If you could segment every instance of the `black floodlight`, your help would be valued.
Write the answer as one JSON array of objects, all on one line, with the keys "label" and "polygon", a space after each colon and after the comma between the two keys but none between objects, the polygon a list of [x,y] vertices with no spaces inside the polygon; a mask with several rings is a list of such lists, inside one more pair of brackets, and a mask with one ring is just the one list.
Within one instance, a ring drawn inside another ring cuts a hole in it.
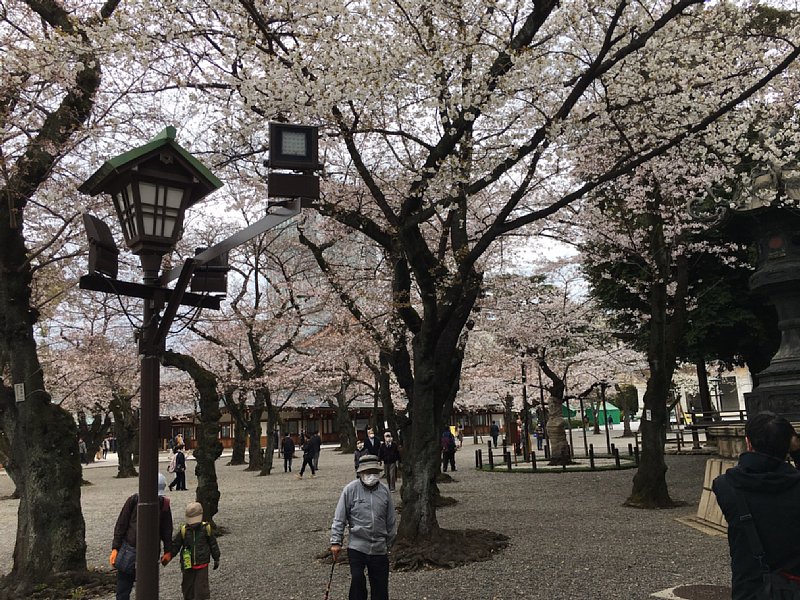
[{"label": "black floodlight", "polygon": [[89,243],[89,253],[88,270],[90,274],[100,273],[116,280],[118,272],[118,258],[119,252],[108,225],[98,218],[87,213],[83,213],[83,220]]},{"label": "black floodlight", "polygon": [[318,156],[318,127],[271,122],[269,126],[269,158],[267,162],[268,167],[274,169],[283,169],[299,171],[317,171],[320,167]]},{"label": "black floodlight", "polygon": [[[227,274],[230,269],[228,262],[228,252],[224,252],[206,263],[195,267],[190,284],[190,291],[199,293],[202,292],[214,294],[220,294],[225,295],[227,292]],[[195,257],[206,250],[206,248],[196,248],[195,253]]]}]

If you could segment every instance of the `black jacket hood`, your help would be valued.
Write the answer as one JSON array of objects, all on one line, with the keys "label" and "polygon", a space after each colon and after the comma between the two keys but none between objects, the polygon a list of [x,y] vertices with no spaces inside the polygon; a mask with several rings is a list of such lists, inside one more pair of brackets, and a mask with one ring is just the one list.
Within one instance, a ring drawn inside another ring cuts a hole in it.
[{"label": "black jacket hood", "polygon": [[755,452],[746,452],[739,456],[739,462],[737,466],[728,470],[727,475],[731,484],[740,489],[775,493],[784,491],[800,484],[800,472],[786,462],[771,456]]}]

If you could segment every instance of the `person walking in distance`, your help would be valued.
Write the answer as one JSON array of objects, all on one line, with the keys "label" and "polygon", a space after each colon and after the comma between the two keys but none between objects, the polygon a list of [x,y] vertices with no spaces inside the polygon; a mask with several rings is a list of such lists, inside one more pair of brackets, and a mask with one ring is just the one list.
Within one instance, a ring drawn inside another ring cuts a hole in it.
[{"label": "person walking in distance", "polygon": [[314,451],[313,464],[315,471],[319,471],[319,459],[321,451],[321,447],[322,443],[321,437],[318,431],[313,431],[311,438],[311,442],[314,447]]},{"label": "person walking in distance", "polygon": [[306,438],[306,440],[302,447],[303,451],[303,459],[300,473],[296,476],[298,479],[302,479],[307,465],[310,469],[312,478],[316,476],[316,470],[313,463],[315,448],[315,446],[311,438]]},{"label": "person walking in distance", "polygon": [[383,462],[385,475],[388,487],[391,492],[396,490],[397,469],[401,459],[400,451],[396,443],[394,443],[392,433],[387,430],[384,434],[384,441],[381,445],[379,451],[379,459]]},{"label": "person walking in distance", "polygon": [[497,448],[500,429],[496,421],[492,421],[492,424],[490,428],[490,435],[492,439],[494,448]]},{"label": "person walking in distance", "polygon": [[184,451],[184,446],[181,444],[175,447],[174,466],[175,479],[169,485],[170,492],[174,488],[178,491],[186,491],[186,480],[185,476],[186,466],[186,461]]},{"label": "person walking in distance", "polygon": [[295,445],[288,431],[282,441],[282,449],[284,461],[284,472],[292,472],[292,464],[293,456],[295,449]]},{"label": "person walking in distance", "polygon": [[357,476],[357,472],[359,464],[361,458],[367,454],[367,451],[364,444],[363,440],[357,440],[356,445],[356,449],[354,455],[354,467],[356,471],[356,478]]},{"label": "person walking in distance", "polygon": [[456,471],[455,462],[455,455],[457,447],[455,438],[449,428],[445,428],[441,438],[442,460],[442,468],[443,472],[447,472],[448,463],[454,473]]},{"label": "person walking in distance", "polygon": [[337,504],[331,528],[330,549],[335,561],[341,551],[345,527],[349,527],[349,540],[347,552],[351,576],[349,600],[367,600],[367,577],[369,582],[371,600],[389,600],[389,568],[388,552],[394,542],[396,534],[396,516],[391,494],[386,486],[380,483],[381,466],[377,456],[366,455],[361,458],[357,472],[359,478],[347,484],[343,489]]},{"label": "person walking in distance", "polygon": [[380,442],[375,437],[375,433],[373,427],[368,427],[366,432],[366,436],[364,442],[365,447],[367,455],[377,455],[379,450]]}]

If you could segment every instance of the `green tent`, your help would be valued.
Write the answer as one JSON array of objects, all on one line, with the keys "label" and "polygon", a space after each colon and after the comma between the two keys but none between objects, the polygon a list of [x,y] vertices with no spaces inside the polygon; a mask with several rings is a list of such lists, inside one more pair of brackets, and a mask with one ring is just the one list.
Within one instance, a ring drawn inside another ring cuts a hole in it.
[{"label": "green tent", "polygon": [[[619,424],[622,418],[621,411],[615,406],[609,402],[606,402],[607,414],[611,417],[612,423]],[[585,414],[590,424],[594,425],[594,411],[592,407],[588,407],[585,412]],[[602,403],[599,407],[600,424],[606,423],[606,413],[603,408]]]}]

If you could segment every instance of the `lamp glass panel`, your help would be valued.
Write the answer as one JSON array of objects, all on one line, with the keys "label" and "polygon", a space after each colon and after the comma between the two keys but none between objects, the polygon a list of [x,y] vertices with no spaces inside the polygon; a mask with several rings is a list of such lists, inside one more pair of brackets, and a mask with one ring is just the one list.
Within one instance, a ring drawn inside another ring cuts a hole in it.
[{"label": "lamp glass panel", "polygon": [[129,183],[127,186],[119,190],[113,197],[119,216],[125,239],[130,240],[135,237],[137,232],[136,211],[132,184]]},{"label": "lamp glass panel", "polygon": [[308,155],[307,135],[303,132],[289,131],[283,131],[281,137],[281,154],[287,156],[295,156],[304,157]]},{"label": "lamp glass panel", "polygon": [[180,208],[184,193],[184,190],[180,188],[166,188],[166,206],[173,209],[177,212]]},{"label": "lamp glass panel", "polygon": [[158,189],[156,185],[147,182],[139,181],[139,188],[141,204],[143,228],[142,234],[152,236],[160,235],[157,230],[156,213]]},{"label": "lamp glass panel", "polygon": [[165,214],[162,222],[163,230],[163,235],[166,237],[172,237],[174,233],[177,219],[173,215]]},{"label": "lamp glass panel", "polygon": [[139,182],[143,226],[143,234],[164,238],[172,238],[175,233],[177,223],[181,213],[184,195],[184,189],[156,185],[148,182]]}]

